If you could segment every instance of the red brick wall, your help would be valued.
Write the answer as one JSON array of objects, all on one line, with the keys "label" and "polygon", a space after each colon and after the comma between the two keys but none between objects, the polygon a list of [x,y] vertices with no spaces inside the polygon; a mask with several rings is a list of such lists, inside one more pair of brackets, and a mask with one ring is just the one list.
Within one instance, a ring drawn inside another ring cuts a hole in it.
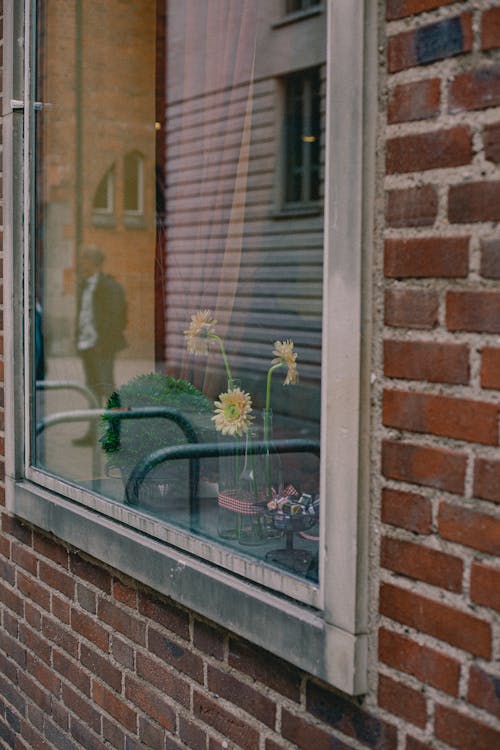
[{"label": "red brick wall", "polygon": [[499,384],[500,293],[498,287],[500,256],[497,225],[499,207],[500,3],[417,0],[387,0],[387,48],[386,208],[384,237],[385,319],[383,354],[384,383],[381,410],[383,427],[380,567],[378,706],[405,721],[405,750],[432,747],[438,741],[451,748],[500,747],[500,681],[498,643],[500,517]]},{"label": "red brick wall", "polygon": [[382,94],[387,95],[387,124],[379,133],[379,151],[387,163],[385,182],[377,185],[378,194],[386,192],[385,225],[373,250],[383,261],[383,271],[374,279],[374,290],[386,299],[383,320],[374,313],[374,468],[371,482],[373,507],[371,541],[381,537],[379,556],[371,569],[373,610],[369,693],[361,700],[350,699],[225,631],[111,571],[2,513],[0,542],[0,746],[13,748],[219,750],[225,747],[247,750],[430,750],[496,750],[500,745],[499,613],[500,609],[500,486],[499,413],[500,245],[496,228],[500,188],[500,2],[441,0],[386,0],[379,44],[388,72],[381,77]]}]

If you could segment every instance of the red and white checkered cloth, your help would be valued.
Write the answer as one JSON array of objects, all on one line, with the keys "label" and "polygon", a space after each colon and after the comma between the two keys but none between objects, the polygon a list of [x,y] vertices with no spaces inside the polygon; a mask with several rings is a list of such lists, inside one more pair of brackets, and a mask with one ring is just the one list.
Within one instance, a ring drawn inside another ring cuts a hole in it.
[{"label": "red and white checkered cloth", "polygon": [[[238,496],[238,490],[226,490],[218,493],[218,502],[219,506],[236,513],[247,515],[260,515],[266,508],[266,503],[265,498],[258,502],[253,499],[245,499]],[[298,491],[291,485],[287,485],[284,490],[280,493],[280,496],[299,496]],[[277,496],[277,491],[273,488],[273,497]]]}]

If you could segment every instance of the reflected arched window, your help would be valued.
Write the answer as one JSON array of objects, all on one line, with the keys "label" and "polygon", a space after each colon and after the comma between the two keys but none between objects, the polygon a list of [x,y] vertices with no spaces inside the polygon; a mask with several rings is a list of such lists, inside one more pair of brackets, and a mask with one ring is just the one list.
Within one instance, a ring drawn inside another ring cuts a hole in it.
[{"label": "reflected arched window", "polygon": [[138,152],[134,151],[125,155],[123,166],[123,198],[124,224],[131,226],[137,226],[138,223],[143,223],[144,217],[144,157]]},{"label": "reflected arched window", "polygon": [[94,194],[92,209],[92,220],[94,224],[107,226],[115,224],[115,201],[114,197],[115,187],[115,170],[113,165],[104,175],[101,179]]}]

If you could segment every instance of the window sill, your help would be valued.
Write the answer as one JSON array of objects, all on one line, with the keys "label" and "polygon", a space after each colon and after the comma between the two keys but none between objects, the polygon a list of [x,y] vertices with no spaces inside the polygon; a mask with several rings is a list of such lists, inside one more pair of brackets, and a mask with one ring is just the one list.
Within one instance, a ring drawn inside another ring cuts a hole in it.
[{"label": "window sill", "polygon": [[110,214],[101,214],[94,212],[92,215],[92,224],[97,227],[114,228],[116,227],[116,221],[114,215]]},{"label": "window sill", "polygon": [[[183,552],[168,546],[75,503],[30,483],[7,479],[8,510],[38,528],[52,533],[58,538],[198,613],[268,651],[271,647],[274,654],[349,694],[358,695],[366,691],[367,657],[367,635],[350,633],[327,622],[322,613],[246,582]],[[268,633],[273,633],[272,644]]]},{"label": "window sill", "polygon": [[277,220],[285,220],[291,218],[296,218],[318,216],[322,216],[323,212],[323,206],[317,202],[313,204],[307,204],[285,207],[276,210],[271,213],[271,218]]},{"label": "window sill", "polygon": [[133,229],[146,229],[146,222],[144,216],[141,214],[124,213],[123,218],[123,223],[126,228]]}]

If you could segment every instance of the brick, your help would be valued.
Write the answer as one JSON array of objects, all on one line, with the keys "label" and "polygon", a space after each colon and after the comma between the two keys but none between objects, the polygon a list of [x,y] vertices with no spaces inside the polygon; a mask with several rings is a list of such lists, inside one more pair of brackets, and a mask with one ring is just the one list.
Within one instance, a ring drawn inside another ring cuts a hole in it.
[{"label": "brick", "polygon": [[389,227],[409,227],[432,226],[436,220],[438,207],[438,196],[436,188],[432,185],[426,185],[418,187],[388,190],[386,198],[386,219]]},{"label": "brick", "polygon": [[38,608],[30,601],[25,601],[25,617],[26,621],[34,630],[38,632],[41,628],[41,624],[42,616]]},{"label": "brick", "polygon": [[15,590],[9,588],[0,582],[0,600],[3,605],[20,616],[23,616],[24,612],[24,599],[16,593]]},{"label": "brick", "polygon": [[472,14],[468,12],[461,15],[423,26],[415,30],[405,32],[389,37],[387,46],[388,68],[389,72],[393,73],[419,65],[427,64],[468,52],[472,49]]},{"label": "brick", "polygon": [[441,448],[433,448],[395,441],[388,440],[383,443],[382,466],[382,472],[385,477],[406,482],[433,487],[453,493],[463,494],[464,488],[467,459],[466,454]]},{"label": "brick", "polygon": [[36,654],[37,658],[43,661],[47,664],[51,663],[52,648],[50,644],[36,632],[25,624],[21,622],[19,629],[19,641],[26,646],[28,650]]},{"label": "brick", "polygon": [[136,728],[136,720],[137,716],[136,712],[127,705],[119,696],[96,681],[92,681],[92,698],[95,702],[98,705],[111,716],[128,731],[135,732]]},{"label": "brick", "polygon": [[179,716],[179,727],[178,732],[180,738],[188,748],[206,748],[206,733],[198,726],[194,722],[187,720],[184,716]]},{"label": "brick", "polygon": [[53,746],[48,743],[28,721],[22,721],[22,737],[26,740],[28,744],[27,746],[28,750],[34,748],[38,750],[53,750]]},{"label": "brick", "polygon": [[28,652],[26,666],[27,672],[37,685],[44,687],[54,696],[58,696],[60,691],[61,682],[58,676],[55,674],[53,670],[37,658]]},{"label": "brick", "polygon": [[203,660],[191,651],[187,646],[183,646],[167,638],[162,633],[150,628],[148,635],[148,645],[150,652],[158,657],[171,666],[190,676],[200,683],[203,682]]},{"label": "brick", "polygon": [[121,633],[135,642],[141,645],[145,645],[146,641],[146,623],[134,616],[130,610],[126,610],[110,601],[103,599],[99,599],[98,604],[98,617],[105,623],[109,625],[115,630]]},{"label": "brick", "polygon": [[17,580],[18,590],[30,601],[37,603],[39,606],[48,611],[50,610],[50,593],[46,588],[42,587],[37,580],[24,575],[18,571]]},{"label": "brick", "polygon": [[143,683],[128,675],[125,675],[125,695],[127,699],[141,710],[152,719],[171,732],[175,729],[176,718],[175,711],[163,695],[157,693]]},{"label": "brick", "polygon": [[484,278],[500,279],[500,239],[481,240],[481,260],[480,273]]},{"label": "brick", "polygon": [[435,292],[429,292],[413,289],[388,289],[385,294],[385,308],[384,319],[385,325],[392,327],[400,327],[416,329],[432,329],[438,324],[439,297]]},{"label": "brick", "polygon": [[389,339],[384,341],[384,373],[387,377],[414,380],[455,384],[467,384],[469,380],[469,347],[465,344],[440,343],[429,341],[404,341]]},{"label": "brick", "polygon": [[436,738],[450,745],[458,750],[470,750],[474,748],[478,750],[497,750],[500,745],[500,730],[496,730],[480,721],[452,708],[437,704],[435,711],[435,732]]},{"label": "brick", "polygon": [[492,123],[484,126],[483,132],[484,154],[486,159],[496,164],[500,164],[500,123]]},{"label": "brick", "polygon": [[221,631],[202,621],[195,619],[193,629],[193,642],[194,646],[208,655],[221,661],[224,656],[224,637]]},{"label": "brick", "polygon": [[133,609],[137,609],[137,590],[133,587],[125,584],[119,580],[113,580],[113,594],[116,601]]},{"label": "brick", "polygon": [[383,423],[387,426],[404,430],[430,434],[489,445],[498,445],[498,427],[499,405],[468,399],[422,393],[411,391],[385,390],[383,400]]},{"label": "brick", "polygon": [[500,65],[494,64],[477,68],[456,75],[449,84],[449,113],[455,113],[463,111],[484,109],[500,105]]},{"label": "brick", "polygon": [[500,570],[480,562],[473,562],[471,569],[471,600],[478,604],[482,605],[500,612]]},{"label": "brick", "polygon": [[113,634],[111,646],[111,653],[113,656],[120,664],[128,669],[134,669],[134,658],[135,650],[129,643]]},{"label": "brick", "polygon": [[53,658],[53,667],[59,674],[74,685],[81,692],[90,697],[90,690],[91,684],[89,675],[87,675],[78,663],[67,658],[66,655],[54,649]]},{"label": "brick", "polygon": [[453,505],[447,502],[442,502],[439,507],[438,518],[438,527],[441,537],[477,550],[495,555],[500,555],[500,520],[493,516],[470,509]]},{"label": "brick", "polygon": [[90,701],[84,698],[69,686],[63,683],[61,696],[65,706],[73,713],[80,717],[84,721],[97,733],[100,729],[100,712],[96,710]]},{"label": "brick", "polygon": [[484,11],[481,18],[481,44],[483,51],[500,47],[500,8],[494,7]]},{"label": "brick", "polygon": [[193,713],[195,717],[201,720],[218,731],[225,737],[235,743],[244,750],[254,750],[259,744],[259,734],[257,730],[238,716],[237,712],[232,713],[223,708],[216,699],[210,699],[205,695],[195,691],[193,697]]},{"label": "brick", "polygon": [[53,591],[51,593],[51,611],[55,618],[61,622],[65,623],[69,625],[71,620],[71,606],[69,602],[60,597]]},{"label": "brick", "polygon": [[43,636],[58,647],[62,649],[67,653],[74,658],[77,658],[78,652],[78,640],[71,631],[61,625],[58,621],[44,617],[42,621],[42,632]]},{"label": "brick", "polygon": [[228,661],[229,665],[242,673],[290,699],[298,702],[300,698],[301,677],[298,671],[284,661],[261,649],[256,648],[237,639],[230,639]]},{"label": "brick", "polygon": [[164,731],[144,717],[139,717],[139,738],[142,743],[141,747],[153,748],[155,750],[157,748],[163,750],[164,744],[163,737],[164,739]]},{"label": "brick", "polygon": [[381,627],[379,634],[379,657],[382,662],[395,669],[413,676],[418,680],[453,696],[458,696],[460,673],[460,663],[454,658],[427,646],[420,644],[408,637]]},{"label": "brick", "polygon": [[[282,709],[282,727],[281,729],[283,737],[301,750],[310,750],[312,747],[315,750],[354,750],[352,745],[347,745],[341,740],[337,738],[333,738],[330,732],[321,727],[316,725],[309,721],[302,715],[298,715],[284,708]],[[285,746],[270,741],[266,746],[266,750],[286,750]]]},{"label": "brick", "polygon": [[77,583],[77,593],[76,600],[83,609],[92,614],[97,614],[97,593],[85,584]]},{"label": "brick", "polygon": [[431,118],[438,114],[440,106],[440,82],[438,78],[397,85],[389,92],[387,115],[389,124],[421,120]]},{"label": "brick", "polygon": [[378,705],[391,713],[404,719],[404,720],[422,728],[425,727],[427,719],[427,706],[424,694],[385,675],[381,674],[379,677],[378,692]]},{"label": "brick", "polygon": [[465,278],[468,274],[468,253],[469,237],[420,237],[418,238],[390,238],[385,241],[384,254],[384,275],[389,278]]},{"label": "brick", "polygon": [[99,566],[84,559],[77,555],[70,555],[70,570],[75,575],[91,584],[107,594],[111,594],[111,575]]},{"label": "brick", "polygon": [[210,691],[238,706],[267,726],[274,728],[276,717],[276,703],[261,692],[235,678],[232,674],[208,665],[207,676],[207,686]]},{"label": "brick", "polygon": [[32,543],[32,530],[18,520],[18,519],[4,514],[2,517],[2,529],[4,533],[13,536],[28,547],[31,547]]},{"label": "brick", "polygon": [[446,320],[447,328],[451,331],[466,331],[490,333],[500,333],[500,292],[494,291],[449,291],[446,296]]},{"label": "brick", "polygon": [[500,676],[488,673],[475,664],[470,667],[468,693],[467,697],[469,702],[489,712],[500,719]]},{"label": "brick", "polygon": [[[13,686],[17,681],[17,667],[15,663],[10,660],[7,656],[0,652],[0,675],[3,675]],[[3,687],[0,679],[0,693],[4,692],[3,691]]]},{"label": "brick", "polygon": [[103,656],[87,646],[84,642],[81,646],[80,661],[83,667],[87,668],[93,675],[98,677],[118,693],[121,691],[122,679],[122,674],[121,670],[111,664],[108,658]]},{"label": "brick", "polygon": [[0,630],[0,650],[23,669],[25,669],[26,663],[26,649],[21,645],[16,637],[12,637]]},{"label": "brick", "polygon": [[75,582],[74,578],[59,568],[57,568],[40,560],[39,565],[39,574],[40,580],[49,586],[50,588],[55,589],[71,600],[74,598],[75,588]]},{"label": "brick", "polygon": [[156,658],[152,658],[145,654],[137,652],[136,659],[137,663],[136,668],[137,676],[149,684],[163,691],[167,694],[174,700],[187,708],[190,703],[190,690],[188,682],[180,675],[175,671],[166,667]]},{"label": "brick", "polygon": [[37,559],[32,550],[13,542],[11,555],[13,561],[33,575],[37,575]]},{"label": "brick", "polygon": [[495,502],[500,504],[500,461],[477,457],[474,463],[474,495],[479,498]]},{"label": "brick", "polygon": [[89,750],[102,748],[102,741],[92,730],[88,729],[87,725],[74,717],[72,717],[70,730],[72,736],[78,744],[75,748],[83,747]]},{"label": "brick", "polygon": [[381,517],[383,523],[406,529],[415,533],[429,535],[432,531],[432,504],[427,498],[417,493],[407,492],[384,488],[382,492],[382,510]]},{"label": "brick", "polygon": [[14,680],[10,681],[6,679],[7,675],[0,671],[0,694],[2,697],[2,701],[4,700],[9,703],[11,707],[18,711],[19,714],[24,715],[26,711],[26,698],[18,688]]},{"label": "brick", "polygon": [[141,592],[139,594],[139,612],[146,617],[153,620],[165,628],[171,631],[177,635],[187,640],[189,639],[189,616],[186,612],[168,601],[157,600]]},{"label": "brick", "polygon": [[389,138],[386,143],[386,174],[418,172],[434,169],[441,169],[462,166],[468,164],[472,161],[472,135],[470,129],[465,126],[456,126],[446,130],[440,130],[427,133],[411,134]]},{"label": "brick", "polygon": [[348,736],[361,742],[374,750],[397,750],[397,732],[396,727],[363,708],[355,701],[315,683],[308,682],[306,690],[306,707],[311,714],[328,725]]},{"label": "brick", "polygon": [[491,658],[492,640],[490,624],[476,616],[408,590],[403,589],[392,584],[383,583],[380,592],[380,612],[387,617],[470,653],[487,659]]},{"label": "brick", "polygon": [[418,580],[458,593],[462,591],[463,564],[461,559],[452,555],[415,543],[388,537],[382,538],[380,560],[381,566],[405,576]]},{"label": "brick", "polygon": [[[265,742],[265,750],[287,750],[284,744],[273,739],[268,737]],[[315,744],[315,748],[319,747],[317,741]],[[222,750],[222,748],[217,748],[217,750]],[[285,711],[283,711],[283,715],[285,715]],[[346,749],[351,750],[351,748]],[[339,749],[340,750],[340,746]]]},{"label": "brick", "polygon": [[409,16],[418,14],[444,6],[457,1],[455,0],[387,0],[386,5],[386,18],[388,21],[395,20]]},{"label": "brick", "polygon": [[66,549],[51,539],[35,534],[34,539],[34,550],[41,555],[55,563],[67,569],[69,565],[68,553]]},{"label": "brick", "polygon": [[496,389],[500,389],[500,348],[486,347],[481,350],[481,371],[480,369],[481,385],[483,388]]},{"label": "brick", "polygon": [[482,222],[495,222],[500,220],[500,181],[478,181],[476,182],[466,182],[449,187],[448,198],[448,217],[450,222],[460,224]]},{"label": "brick", "polygon": [[117,750],[124,750],[126,738],[124,733],[115,723],[110,721],[104,714],[102,720],[102,734],[104,739]]},{"label": "brick", "polygon": [[73,630],[79,633],[103,652],[109,652],[109,633],[102,627],[98,621],[83,612],[73,609],[71,613],[71,626]]}]

